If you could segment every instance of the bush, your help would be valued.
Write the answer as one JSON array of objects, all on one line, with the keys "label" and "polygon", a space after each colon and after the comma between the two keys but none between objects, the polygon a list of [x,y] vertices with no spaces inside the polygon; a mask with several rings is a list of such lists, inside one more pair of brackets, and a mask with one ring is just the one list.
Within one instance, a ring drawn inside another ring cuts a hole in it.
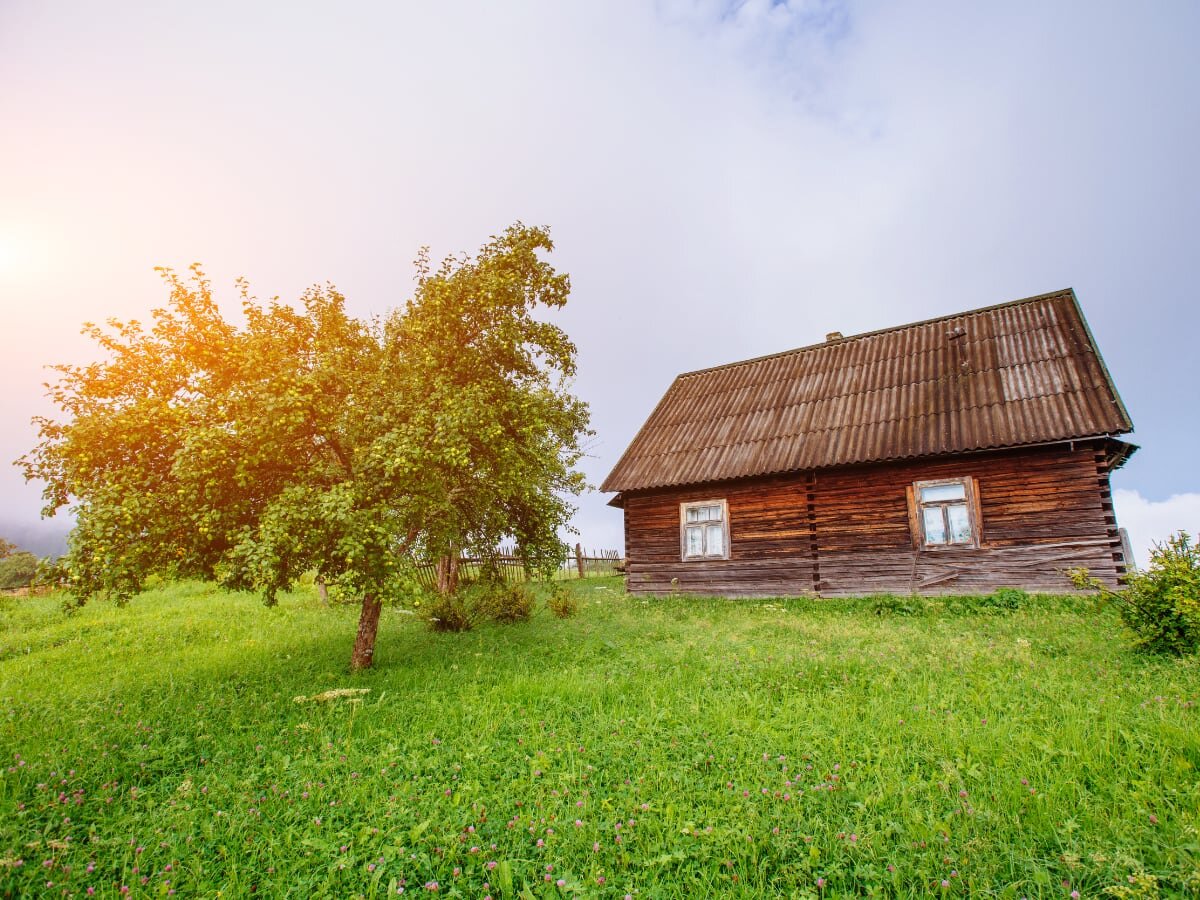
[{"label": "bush", "polygon": [[1127,586],[1121,591],[1112,591],[1082,569],[1072,570],[1069,574],[1077,587],[1096,589],[1117,603],[1121,619],[1134,635],[1136,646],[1150,652],[1183,655],[1195,653],[1200,647],[1200,548],[1193,544],[1188,534],[1181,531],[1153,548],[1149,568],[1144,572],[1132,572],[1127,577]]},{"label": "bush", "polygon": [[22,551],[14,553],[0,560],[0,590],[11,590],[29,587],[37,573],[38,567],[38,559],[31,553]]},{"label": "bush", "polygon": [[493,621],[501,623],[512,623],[529,620],[533,612],[534,600],[529,590],[522,585],[490,580],[467,585],[452,595],[433,595],[425,607],[424,615],[433,630],[445,632],[460,632],[470,630],[481,621]]},{"label": "bush", "polygon": [[425,607],[425,617],[431,629],[438,632],[462,632],[470,630],[474,623],[460,593],[448,595],[435,595]]},{"label": "bush", "polygon": [[1014,611],[1026,604],[1029,599],[1029,594],[1022,589],[1006,587],[1002,587],[981,599],[981,605],[998,609]]},{"label": "bush", "polygon": [[554,584],[551,589],[546,602],[547,607],[554,616],[560,619],[572,618],[579,610],[579,603],[571,590],[561,584]]},{"label": "bush", "polygon": [[477,620],[486,619],[502,623],[510,623],[526,621],[531,617],[534,606],[533,596],[527,588],[520,584],[514,584],[501,581],[489,581],[477,584],[466,591],[468,604]]}]

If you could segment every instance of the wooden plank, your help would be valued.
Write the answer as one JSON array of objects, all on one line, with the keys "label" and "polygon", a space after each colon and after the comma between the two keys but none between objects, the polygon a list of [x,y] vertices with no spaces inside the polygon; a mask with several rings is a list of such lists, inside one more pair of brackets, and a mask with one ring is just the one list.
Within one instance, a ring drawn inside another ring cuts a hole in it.
[{"label": "wooden plank", "polygon": [[[679,586],[707,585],[714,592],[738,595],[812,590],[815,585],[830,593],[941,588],[946,565],[963,566],[953,583],[955,590],[1027,585],[1064,590],[1071,588],[1061,570],[1084,564],[1100,579],[1115,584],[1120,562],[1119,536],[1103,484],[1097,478],[1096,448],[1083,441],[1072,448],[1068,445],[830,470],[626,495],[624,508],[630,591],[668,591],[673,578]],[[910,493],[913,481],[970,477],[980,536],[980,550],[913,549],[915,503]],[[720,563],[679,559],[679,503],[719,496],[727,501],[730,525],[730,558]],[[958,562],[946,555],[969,553]]]}]

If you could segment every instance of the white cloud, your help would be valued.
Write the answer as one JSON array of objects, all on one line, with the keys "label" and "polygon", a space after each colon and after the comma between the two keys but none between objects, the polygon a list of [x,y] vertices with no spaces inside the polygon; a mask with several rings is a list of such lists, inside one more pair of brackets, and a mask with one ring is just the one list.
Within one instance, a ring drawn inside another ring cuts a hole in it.
[{"label": "white cloud", "polygon": [[[1074,285],[1138,427],[1143,450],[1122,473],[1123,483],[1154,496],[1200,490],[1188,461],[1196,427],[1160,385],[1196,382],[1189,342],[1200,323],[1200,305],[1190,303],[1200,181],[1191,176],[1200,147],[1195,41],[1200,5],[1162,2],[1149,11],[1112,3],[895,5],[817,0],[670,0],[577,4],[532,0],[503,4],[237,4],[173,5],[144,16],[77,1],[70,5],[8,3],[0,30],[0,81],[22,86],[0,96],[0,117],[21,140],[0,144],[0,236],[16,230],[44,256],[0,278],[0,511],[35,518],[38,495],[5,463],[33,445],[45,363],[90,360],[96,353],[73,333],[81,320],[144,316],[164,298],[150,266],[203,260],[218,287],[244,273],[261,296],[295,297],[306,284],[331,279],[362,314],[401,303],[411,288],[409,261],[423,242],[439,253],[471,249],[515,218],[554,226],[557,266],[571,274],[575,295],[559,320],[580,347],[578,393],[592,404],[598,440],[586,473],[599,484],[676,373],[802,345],[832,330],[854,333]],[[595,494],[583,498],[577,523],[586,545],[620,546],[622,517]]]},{"label": "white cloud", "polygon": [[1138,565],[1143,567],[1148,563],[1150,550],[1155,542],[1161,542],[1172,533],[1183,530],[1194,536],[1200,533],[1200,493],[1187,493],[1177,494],[1160,501],[1149,500],[1135,490],[1115,489],[1113,494],[1118,523],[1128,531]]}]

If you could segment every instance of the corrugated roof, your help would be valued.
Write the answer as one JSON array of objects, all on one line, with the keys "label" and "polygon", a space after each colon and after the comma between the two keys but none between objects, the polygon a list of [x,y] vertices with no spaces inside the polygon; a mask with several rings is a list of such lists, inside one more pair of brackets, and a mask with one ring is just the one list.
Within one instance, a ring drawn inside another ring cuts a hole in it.
[{"label": "corrugated roof", "polygon": [[603,484],[602,491],[629,491],[859,463],[1016,446],[1130,432],[1133,426],[1101,358],[1072,289],[828,342],[684,374],[676,379]]}]

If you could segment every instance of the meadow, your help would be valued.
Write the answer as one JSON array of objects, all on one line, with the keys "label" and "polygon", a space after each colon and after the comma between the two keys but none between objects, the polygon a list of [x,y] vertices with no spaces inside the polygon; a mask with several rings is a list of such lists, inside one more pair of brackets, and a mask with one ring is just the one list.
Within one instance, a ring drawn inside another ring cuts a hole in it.
[{"label": "meadow", "polygon": [[1149,657],[1127,649],[1114,615],[1084,598],[1020,597],[1016,610],[971,597],[943,601],[640,599],[625,595],[619,578],[572,582],[582,606],[577,617],[559,621],[541,608],[530,622],[434,635],[409,611],[385,610],[374,670],[351,677],[345,671],[357,615],[354,607],[326,607],[308,590],[282,596],[278,608],[201,583],[173,584],[140,596],[123,609],[96,603],[67,618],[54,598],[0,599],[0,896],[534,897],[1195,896],[1200,889],[1200,671],[1194,661]]}]

